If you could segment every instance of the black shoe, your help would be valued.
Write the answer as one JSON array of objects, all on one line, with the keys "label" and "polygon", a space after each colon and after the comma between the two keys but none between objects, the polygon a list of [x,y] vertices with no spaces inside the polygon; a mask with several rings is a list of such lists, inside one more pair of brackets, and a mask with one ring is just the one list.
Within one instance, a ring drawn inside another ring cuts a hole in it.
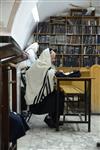
[{"label": "black shoe", "polygon": [[100,147],[100,143],[98,141],[96,145],[98,146],[96,147]]},{"label": "black shoe", "polygon": [[63,122],[59,121],[59,126],[62,126],[63,124]]},{"label": "black shoe", "polygon": [[52,128],[56,128],[56,126],[52,119],[49,115],[47,115],[44,120],[44,121],[48,126],[48,127]]},{"label": "black shoe", "polygon": [[[52,121],[53,119],[54,124],[56,124],[56,118],[54,117],[52,117]],[[63,121],[59,121],[59,126],[62,126],[63,125]]]},{"label": "black shoe", "polygon": [[[59,121],[59,126],[62,126],[63,124],[63,122]],[[55,122],[54,122],[55,124],[57,123]]]}]

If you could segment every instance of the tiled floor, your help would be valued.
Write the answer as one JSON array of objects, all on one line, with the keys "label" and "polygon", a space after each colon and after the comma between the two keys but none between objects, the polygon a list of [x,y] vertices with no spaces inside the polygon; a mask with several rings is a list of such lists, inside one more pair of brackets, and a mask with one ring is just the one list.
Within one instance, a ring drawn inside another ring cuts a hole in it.
[{"label": "tiled floor", "polygon": [[29,124],[30,125],[30,129],[26,134],[26,135],[18,140],[18,150],[96,150],[100,149],[96,147],[96,144],[99,140],[100,142],[100,116],[92,116],[91,121],[91,132],[89,133],[87,129],[87,124],[77,124],[79,125],[73,124],[65,124],[61,127],[59,132],[55,131],[55,129],[51,129],[47,127],[47,126],[43,121],[43,120],[45,116],[43,115],[37,116],[39,115],[32,115],[32,117]]}]

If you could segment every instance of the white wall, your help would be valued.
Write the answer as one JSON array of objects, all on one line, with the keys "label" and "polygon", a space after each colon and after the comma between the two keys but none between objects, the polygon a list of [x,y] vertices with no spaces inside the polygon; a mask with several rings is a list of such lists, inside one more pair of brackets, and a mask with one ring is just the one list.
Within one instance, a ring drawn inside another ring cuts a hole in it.
[{"label": "white wall", "polygon": [[[32,0],[30,1],[26,0],[22,0],[16,15],[14,21],[11,34],[12,36],[17,42],[21,48],[23,50],[26,46],[29,39],[30,38],[33,31],[37,22],[36,21],[34,17],[35,17],[35,11],[32,15],[32,8],[33,10],[34,6],[37,6],[39,17],[39,21],[42,21],[47,17],[51,15],[53,15],[65,9],[67,4],[67,1],[60,2],[62,1],[59,0],[55,1],[49,0],[51,1],[41,0],[43,1],[39,0],[34,0],[36,1]],[[59,3],[56,2],[60,1],[59,2]]]},{"label": "white wall", "polygon": [[65,1],[60,1],[58,0],[58,2],[56,1],[53,2],[44,0],[45,1],[40,1],[38,4],[38,9],[40,21],[42,21],[46,18],[52,15],[54,15],[65,10],[66,8],[66,12],[67,11],[66,7],[67,9],[67,3],[69,2]]},{"label": "white wall", "polygon": [[27,44],[28,41],[31,35],[33,30],[36,23],[34,19],[34,17],[32,13],[32,10],[35,5],[36,5],[37,1],[34,1],[22,0],[16,15],[13,23],[11,34],[12,36],[17,42],[21,48],[23,50]]},{"label": "white wall", "polygon": [[15,0],[0,0],[0,27],[1,25],[5,28],[7,28],[7,26],[9,18],[12,8],[13,5]]}]

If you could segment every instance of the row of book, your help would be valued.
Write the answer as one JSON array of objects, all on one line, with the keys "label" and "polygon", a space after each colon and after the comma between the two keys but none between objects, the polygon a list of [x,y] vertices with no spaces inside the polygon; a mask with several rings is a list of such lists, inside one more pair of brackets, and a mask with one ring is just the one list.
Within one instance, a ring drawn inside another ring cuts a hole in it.
[{"label": "row of book", "polygon": [[81,33],[88,34],[100,34],[100,25],[96,26],[97,25],[96,20],[92,21],[94,20],[84,20],[82,23],[82,20],[76,19],[68,19],[66,24],[49,24],[49,22],[42,22],[38,23],[34,31],[34,33],[52,33],[50,34],[55,33],[63,33],[70,34],[68,33],[77,34],[83,34]]},{"label": "row of book", "polygon": [[98,33],[97,28],[96,26],[91,27],[93,26],[83,26],[82,29],[82,33],[85,34],[97,34]]},{"label": "row of book", "polygon": [[66,31],[67,35],[70,34],[82,34],[82,26],[78,25],[79,26],[74,25],[76,26],[68,26],[66,27]]},{"label": "row of book", "polygon": [[34,31],[34,33],[50,33],[50,31],[49,22],[39,22],[36,27]]},{"label": "row of book", "polygon": [[87,35],[84,36],[83,37],[83,44],[96,44],[96,36],[92,36],[90,35],[86,36]]},{"label": "row of book", "polygon": [[94,19],[90,18],[92,19],[88,18],[87,19],[83,19],[82,22],[83,25],[90,26],[97,26],[98,24],[98,23],[94,17]]},{"label": "row of book", "polygon": [[66,35],[71,34],[84,34],[82,35],[87,34],[92,34],[90,35],[96,34],[100,34],[100,26],[96,27],[98,26],[84,26],[76,25],[78,26],[74,25],[76,26],[67,26],[66,29]]},{"label": "row of book", "polygon": [[64,57],[58,57],[57,56],[55,65],[58,67],[62,66],[73,67],[80,67],[81,65],[85,67],[90,67],[94,64],[96,63],[100,64],[100,57],[97,57],[97,63],[96,61],[96,57],[94,56],[83,56],[83,58],[81,58],[83,63],[84,64],[81,64],[80,57],[78,56],[66,56]]},{"label": "row of book", "polygon": [[50,36],[50,42],[49,40],[50,44],[61,44],[65,45],[70,44],[81,44],[82,42],[82,37],[80,36],[70,36],[60,35],[56,35],[54,36]]},{"label": "row of book", "polygon": [[50,36],[48,35],[40,35],[39,34],[38,39],[37,41],[43,43],[49,43]]},{"label": "row of book", "polygon": [[96,46],[98,47],[89,45],[87,46],[83,46],[83,48],[80,47],[82,46],[74,46],[60,45],[52,45],[54,44],[49,45],[51,44],[47,42],[47,43],[40,44],[40,49],[41,51],[48,47],[53,48],[51,49],[56,49],[57,54],[59,54],[68,55],[66,54],[70,55],[68,54],[72,55],[70,54],[77,55],[88,55],[95,54],[93,55],[97,54],[100,54],[100,46]]},{"label": "row of book", "polygon": [[66,42],[66,36],[64,35],[57,35],[55,36],[50,36],[50,44],[65,44]]},{"label": "row of book", "polygon": [[83,36],[79,35],[67,35],[69,36],[63,35],[50,35],[52,36],[48,35],[36,35],[35,38],[36,41],[43,43],[47,43],[47,42],[51,44],[64,44],[62,45],[73,44],[71,45],[76,44],[86,44],[90,45],[93,44],[95,45],[100,44],[100,35],[81,35]]},{"label": "row of book", "polygon": [[38,56],[39,55],[40,55],[43,50],[49,47],[49,44],[47,43],[43,44],[39,44]]},{"label": "row of book", "polygon": [[54,25],[52,26],[51,27],[51,33],[50,31],[51,35],[53,33],[54,34],[59,33],[63,33],[67,35],[70,34],[99,34],[100,32],[100,27],[94,26],[82,26],[78,25],[76,26],[77,25],[70,26],[58,25]]},{"label": "row of book", "polygon": [[59,24],[61,25],[56,24],[55,25],[51,25],[51,33],[65,33],[66,32],[66,28],[64,24],[63,25]]}]

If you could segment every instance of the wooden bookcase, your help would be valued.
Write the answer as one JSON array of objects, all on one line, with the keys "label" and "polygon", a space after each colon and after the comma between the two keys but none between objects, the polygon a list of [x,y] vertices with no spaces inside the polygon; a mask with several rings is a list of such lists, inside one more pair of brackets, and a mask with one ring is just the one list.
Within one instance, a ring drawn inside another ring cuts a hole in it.
[{"label": "wooden bookcase", "polygon": [[100,17],[94,16],[51,16],[48,20],[48,21],[38,23],[34,32],[35,41],[37,41],[38,42],[40,46],[39,53],[43,50],[48,47],[55,48],[57,49],[57,57],[56,66],[75,67],[89,67],[93,65],[94,64],[100,64]]}]

